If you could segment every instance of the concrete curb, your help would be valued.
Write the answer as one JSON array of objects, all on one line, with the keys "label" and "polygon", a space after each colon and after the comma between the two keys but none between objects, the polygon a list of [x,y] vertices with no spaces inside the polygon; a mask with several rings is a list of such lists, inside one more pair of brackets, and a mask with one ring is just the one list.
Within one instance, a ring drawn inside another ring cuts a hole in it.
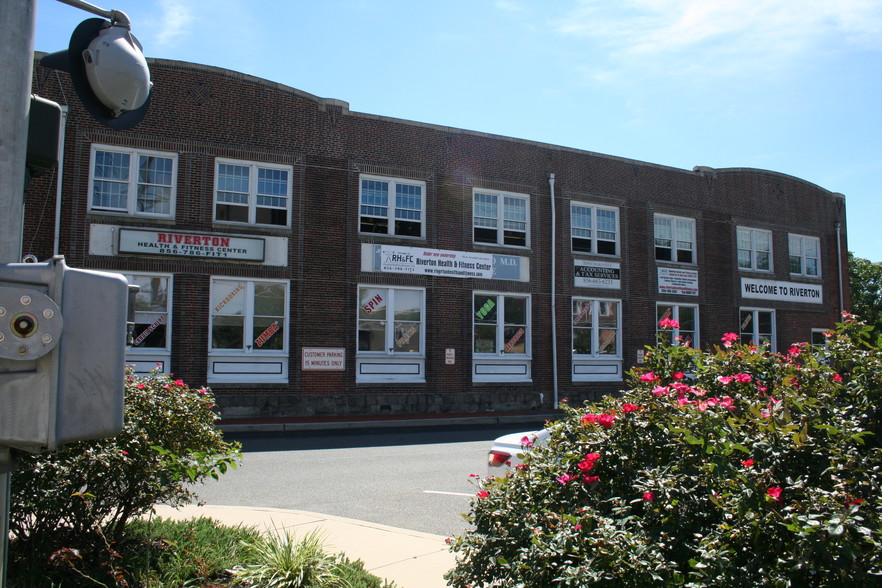
[{"label": "concrete curb", "polygon": [[490,425],[535,422],[542,420],[555,420],[562,416],[558,413],[536,413],[534,414],[500,415],[485,415],[469,417],[417,418],[325,421],[288,421],[239,423],[232,421],[226,423],[222,422],[219,427],[224,433],[258,433],[330,430],[348,430],[372,428],[401,428],[435,426]]}]

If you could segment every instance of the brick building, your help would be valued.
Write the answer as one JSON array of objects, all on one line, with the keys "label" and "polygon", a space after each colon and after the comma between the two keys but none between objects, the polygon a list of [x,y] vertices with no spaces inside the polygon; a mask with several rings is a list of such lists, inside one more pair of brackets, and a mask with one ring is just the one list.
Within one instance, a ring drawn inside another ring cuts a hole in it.
[{"label": "brick building", "polygon": [[552,145],[350,111],[348,104],[228,70],[167,60],[149,60],[155,88],[147,118],[128,132],[101,127],[80,107],[66,74],[36,66],[33,92],[67,106],[62,164],[57,172],[32,179],[27,193],[24,253],[43,259],[60,252],[71,266],[120,272],[140,286],[134,343],[126,357],[142,372],[158,365],[193,385],[211,386],[226,418],[478,413],[548,409],[565,396],[575,402],[623,389],[625,374],[655,340],[658,320],[670,316],[681,325],[675,334],[705,348],[730,331],[784,350],[792,342],[817,340],[848,304],[844,197],[795,177],[758,169],[679,169]]}]

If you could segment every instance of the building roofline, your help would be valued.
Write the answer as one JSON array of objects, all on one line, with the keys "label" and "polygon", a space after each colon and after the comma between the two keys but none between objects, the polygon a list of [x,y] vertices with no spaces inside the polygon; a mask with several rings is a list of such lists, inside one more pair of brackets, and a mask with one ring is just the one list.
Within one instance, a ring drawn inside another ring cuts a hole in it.
[{"label": "building roofline", "polygon": [[[315,103],[323,112],[329,105],[341,108],[342,114],[359,118],[419,127],[450,134],[458,134],[529,145],[539,148],[567,153],[584,154],[629,164],[701,175],[707,175],[747,173],[769,175],[803,183],[829,193],[833,196],[844,199],[843,194],[830,191],[814,183],[799,177],[775,171],[749,167],[715,168],[704,166],[695,166],[692,170],[582,149],[503,135],[381,115],[352,111],[347,101],[331,98],[324,98],[287,85],[256,76],[220,67],[178,60],[147,57],[148,64],[155,64],[171,69],[199,71],[232,79],[255,84],[291,94]],[[35,51],[35,64],[48,53]]]}]

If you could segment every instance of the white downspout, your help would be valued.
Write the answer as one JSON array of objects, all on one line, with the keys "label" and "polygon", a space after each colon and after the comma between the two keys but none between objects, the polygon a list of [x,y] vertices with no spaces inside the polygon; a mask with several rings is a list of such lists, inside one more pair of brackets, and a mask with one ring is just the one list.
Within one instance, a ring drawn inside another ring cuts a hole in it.
[{"label": "white downspout", "polygon": [[837,254],[838,276],[839,297],[840,317],[844,311],[843,278],[842,256],[841,237],[841,223],[837,222],[836,221],[835,226],[837,241]]},{"label": "white downspout", "polygon": [[550,289],[551,301],[551,323],[553,378],[553,408],[556,409],[559,403],[558,380],[557,341],[556,314],[556,229],[555,196],[555,174],[550,172],[548,178],[550,189],[551,219],[551,285]]},{"label": "white downspout", "polygon": [[62,105],[61,110],[61,119],[59,131],[56,182],[55,232],[54,233],[53,256],[59,255],[60,241],[60,232],[62,205],[62,185],[64,165],[64,153],[65,145],[66,125],[68,114],[68,105]]}]

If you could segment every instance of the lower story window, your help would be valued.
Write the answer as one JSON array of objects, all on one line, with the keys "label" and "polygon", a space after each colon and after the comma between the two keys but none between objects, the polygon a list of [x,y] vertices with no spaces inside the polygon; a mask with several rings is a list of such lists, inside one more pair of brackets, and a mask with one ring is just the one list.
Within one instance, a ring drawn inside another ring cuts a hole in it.
[{"label": "lower story window", "polygon": [[493,294],[475,294],[474,299],[474,354],[515,354],[524,355],[528,353],[529,298],[525,296]]},{"label": "lower story window", "polygon": [[209,378],[216,381],[262,382],[267,381],[287,382],[287,369],[289,288],[287,281],[238,279],[234,278],[213,278],[211,286]]},{"label": "lower story window", "polygon": [[358,327],[357,382],[425,382],[424,346],[425,342],[425,293],[423,289],[386,287],[363,285],[358,289]]},{"label": "lower story window", "polygon": [[130,274],[125,276],[130,284],[139,287],[134,302],[134,326],[131,343],[127,349],[126,362],[133,365],[136,373],[147,373],[156,367],[166,373],[170,371],[171,335],[171,308],[172,276],[165,274]]},{"label": "lower story window", "polygon": [[530,297],[526,295],[490,293],[474,293],[473,298],[473,381],[531,381],[531,334]]},{"label": "lower story window", "polygon": [[767,344],[772,352],[776,352],[775,329],[775,315],[773,310],[741,308],[739,313],[740,323],[739,331],[741,344],[747,344],[760,345]]},{"label": "lower story window", "polygon": [[364,286],[359,289],[359,325],[358,336],[359,352],[391,354],[406,353],[421,353],[423,337],[423,291],[415,289],[387,288]]},{"label": "lower story window", "polygon": [[[670,345],[671,344],[684,345],[695,348],[700,348],[698,337],[698,307],[694,305],[687,305],[667,303],[657,303],[657,310],[656,327],[660,342]],[[666,319],[674,322],[668,323],[668,327],[663,326]]]},{"label": "lower story window", "polygon": [[606,381],[622,381],[621,329],[621,304],[619,300],[594,299],[577,297],[572,299],[572,381],[577,382]]},{"label": "lower story window", "polygon": [[600,300],[580,298],[574,298],[573,303],[573,355],[592,356],[620,356],[619,343],[619,302],[614,300]]}]

